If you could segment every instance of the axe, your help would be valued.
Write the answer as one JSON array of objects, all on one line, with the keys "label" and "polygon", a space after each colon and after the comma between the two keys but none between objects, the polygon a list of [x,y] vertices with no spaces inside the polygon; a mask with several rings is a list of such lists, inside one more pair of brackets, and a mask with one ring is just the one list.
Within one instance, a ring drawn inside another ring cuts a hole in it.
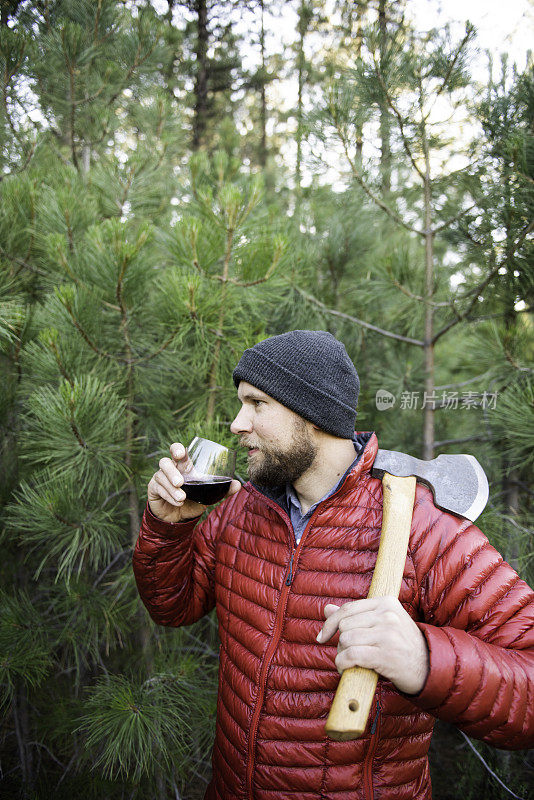
[{"label": "axe", "polygon": [[[416,481],[426,484],[432,491],[435,505],[444,511],[464,517],[474,522],[486,505],[489,494],[488,480],[478,461],[471,454],[441,455],[430,461],[424,461],[397,451],[378,450],[371,472],[373,476],[383,480],[383,517],[379,549],[368,597],[399,596],[406,558],[413,511]],[[358,738],[365,730],[378,678],[376,671],[353,666],[342,673],[325,728],[328,737],[340,741],[346,741]]]}]

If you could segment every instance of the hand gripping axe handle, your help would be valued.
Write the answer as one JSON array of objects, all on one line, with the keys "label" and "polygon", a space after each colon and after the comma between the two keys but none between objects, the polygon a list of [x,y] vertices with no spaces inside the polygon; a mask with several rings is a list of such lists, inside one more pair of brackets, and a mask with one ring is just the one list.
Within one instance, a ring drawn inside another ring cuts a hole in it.
[{"label": "hand gripping axe handle", "polygon": [[[478,461],[471,455],[442,455],[431,461],[423,461],[399,452],[379,450],[372,469],[373,476],[382,478],[383,492],[383,516],[379,550],[368,597],[398,596],[402,581],[410,534],[416,485],[416,480],[426,483],[432,490],[436,506],[474,521],[485,507],[489,494],[487,479]],[[376,671],[354,666],[343,671],[325,727],[328,736],[341,742],[358,738],[366,728],[378,678]]]}]

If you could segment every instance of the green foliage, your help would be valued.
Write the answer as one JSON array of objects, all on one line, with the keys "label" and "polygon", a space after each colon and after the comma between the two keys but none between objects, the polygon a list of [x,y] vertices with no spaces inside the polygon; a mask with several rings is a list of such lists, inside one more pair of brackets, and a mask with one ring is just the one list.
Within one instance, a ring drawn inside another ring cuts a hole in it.
[{"label": "green foliage", "polygon": [[[388,3],[385,26],[373,22],[377,4],[340,4],[338,24],[321,1],[298,3],[294,44],[280,53],[270,26],[278,4],[239,8],[246,42],[237,37],[225,2],[208,6],[207,53],[199,52],[200,22],[190,2],[159,11],[152,4],[56,0],[45,3],[8,3],[0,43],[2,102],[0,127],[0,503],[3,508],[0,623],[3,771],[27,797],[164,798],[180,793],[188,800],[201,798],[213,739],[218,642],[216,614],[178,631],[155,627],[139,604],[130,558],[151,475],[171,443],[200,435],[236,446],[228,427],[238,407],[231,373],[244,348],[270,335],[294,328],[327,329],[343,340],[362,377],[358,428],[377,431],[382,446],[418,453],[422,443],[423,349],[397,337],[423,338],[427,308],[432,307],[436,392],[497,393],[495,409],[435,410],[438,450],[473,452],[489,471],[492,493],[480,527],[525,578],[532,577],[532,342],[533,70],[518,74],[504,58],[482,95],[468,74],[473,28],[454,39],[450,29],[416,32],[403,20],[402,4]],[[486,796],[487,780],[478,760],[456,778],[455,795]],[[430,296],[425,276],[425,207],[431,207],[433,275]],[[276,82],[292,76],[301,90],[295,109],[284,105]],[[521,795],[521,779],[495,756],[494,768]],[[397,396],[395,408],[379,412],[374,401],[379,388]],[[450,770],[433,785],[437,800],[450,796]],[[419,393],[418,407],[401,407],[402,393]],[[253,42],[262,63],[243,70],[240,58],[253,61]],[[246,455],[239,453],[238,472],[246,477]],[[201,97],[201,66],[206,69],[206,95]],[[476,141],[466,141],[472,125],[478,125]],[[187,143],[198,133],[194,153]]]},{"label": "green foliage", "polygon": [[113,483],[120,474],[126,475],[123,460],[123,440],[125,406],[112,387],[103,384],[97,377],[89,375],[72,381],[62,380],[57,389],[46,387],[35,391],[28,399],[26,425],[28,441],[21,454],[22,459],[37,467],[46,467],[51,478],[58,478],[67,467],[76,475],[78,492],[82,495],[94,492],[104,479]]},{"label": "green foliage", "polygon": [[[9,284],[5,284],[0,290],[0,350],[4,350],[18,339],[23,322],[25,318],[25,310],[24,300],[22,296],[14,294],[10,294],[10,288]],[[5,300],[2,298],[2,294],[6,296]]]},{"label": "green foliage", "polygon": [[[117,520],[117,502],[110,502],[96,491],[84,490],[75,472],[71,470],[63,474],[57,469],[52,475],[48,470],[40,475],[40,483],[33,487],[23,482],[14,498],[16,502],[7,508],[8,527],[17,533],[28,552],[34,551],[41,556],[34,577],[38,578],[45,566],[52,564],[56,572],[56,580],[63,579],[69,580],[73,574],[80,576],[82,569],[98,570],[110,562],[120,545],[121,529]],[[90,469],[95,469],[93,461]]]},{"label": "green foliage", "polygon": [[[142,680],[137,676],[109,676],[97,683],[87,699],[86,708],[79,730],[85,733],[87,746],[105,775],[112,777],[123,775],[138,780],[145,775],[153,775],[155,770],[186,762],[193,726],[202,720],[203,724],[212,717],[214,696],[211,686],[200,678],[193,662],[187,658],[172,665],[172,673],[155,673],[150,679]],[[200,745],[203,750],[210,738],[205,732],[203,737],[204,743]]]},{"label": "green foliage", "polygon": [[11,701],[16,686],[22,683],[31,688],[38,687],[52,667],[50,646],[47,640],[45,621],[39,611],[25,592],[19,592],[13,595],[1,590],[0,595],[0,666],[0,711],[4,711]]},{"label": "green foliage", "polygon": [[534,462],[534,452],[532,446],[532,430],[534,430],[534,379],[531,374],[513,385],[503,393],[495,407],[490,413],[489,422],[494,432],[503,442],[504,452],[510,460],[509,470],[514,469],[516,464],[520,464],[525,471],[529,470]]},{"label": "green foliage", "polygon": [[[129,598],[117,591],[117,587],[100,583],[100,576],[90,584],[83,576],[71,579],[62,587],[58,585],[54,588],[50,598],[54,605],[55,621],[57,628],[57,660],[66,669],[72,670],[77,685],[91,666],[99,662],[103,654],[109,657],[110,652],[119,647],[124,647],[125,639],[131,633],[133,610]],[[112,562],[109,557],[107,561],[108,566]]]}]

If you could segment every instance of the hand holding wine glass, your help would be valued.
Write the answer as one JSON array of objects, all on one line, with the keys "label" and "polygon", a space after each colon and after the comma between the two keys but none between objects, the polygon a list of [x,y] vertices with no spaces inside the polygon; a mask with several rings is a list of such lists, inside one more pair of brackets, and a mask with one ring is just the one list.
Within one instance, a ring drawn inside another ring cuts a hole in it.
[{"label": "hand holding wine glass", "polygon": [[194,518],[202,514],[207,506],[235,493],[242,487],[239,481],[233,479],[235,468],[235,451],[208,440],[195,437],[187,449],[179,442],[173,443],[170,447],[171,458],[162,458],[159,463],[160,468],[154,475],[148,485],[148,498],[150,509],[154,515],[166,522],[179,522]]}]

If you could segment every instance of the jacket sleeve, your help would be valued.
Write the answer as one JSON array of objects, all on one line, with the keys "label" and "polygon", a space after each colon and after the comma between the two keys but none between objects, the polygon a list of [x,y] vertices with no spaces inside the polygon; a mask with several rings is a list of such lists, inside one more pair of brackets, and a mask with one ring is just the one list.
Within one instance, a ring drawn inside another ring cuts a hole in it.
[{"label": "jacket sleeve", "polygon": [[414,704],[437,717],[455,724],[469,735],[501,748],[524,749],[534,746],[534,592],[503,559],[474,524],[437,510],[427,489],[418,487],[411,542],[411,551],[419,589],[421,622],[419,626],[427,641],[430,667],[428,678],[421,692],[410,699]]},{"label": "jacket sleeve", "polygon": [[199,524],[199,518],[181,523],[166,523],[152,514],[147,503],[143,517],[140,531],[133,555],[133,569],[140,596],[152,619],[157,623],[168,626],[178,626],[192,624],[212,610],[215,604],[214,575],[216,535],[225,504],[222,503]]}]

